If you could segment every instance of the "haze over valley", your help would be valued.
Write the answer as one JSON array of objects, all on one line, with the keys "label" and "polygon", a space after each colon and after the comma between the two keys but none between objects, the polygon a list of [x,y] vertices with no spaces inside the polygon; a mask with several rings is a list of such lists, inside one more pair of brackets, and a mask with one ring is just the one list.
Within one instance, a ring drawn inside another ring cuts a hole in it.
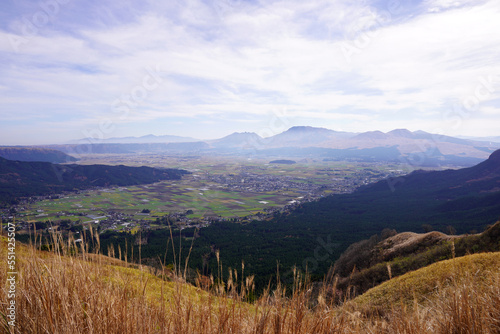
[{"label": "haze over valley", "polygon": [[4,0],[0,4],[0,301],[0,329],[6,333],[399,333],[500,333],[500,1],[434,0],[390,1],[299,0],[125,1]]}]

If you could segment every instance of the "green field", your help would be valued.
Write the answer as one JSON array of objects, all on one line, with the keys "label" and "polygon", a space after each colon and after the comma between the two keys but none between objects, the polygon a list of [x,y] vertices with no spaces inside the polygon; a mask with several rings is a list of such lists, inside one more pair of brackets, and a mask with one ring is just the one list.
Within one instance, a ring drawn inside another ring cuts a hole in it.
[{"label": "green field", "polygon": [[[306,191],[300,186],[326,186],[313,195],[317,197],[337,192],[345,192],[345,187],[340,186],[336,189],[330,186],[346,180],[377,178],[387,170],[396,167],[339,162],[329,162],[305,160],[293,165],[268,164],[268,160],[242,159],[223,157],[212,158],[208,157],[167,157],[155,155],[120,155],[112,156],[94,155],[79,163],[88,164],[110,164],[145,165],[156,167],[181,168],[188,170],[192,173],[177,181],[167,181],[148,185],[95,190],[62,196],[58,199],[45,200],[29,205],[22,213],[28,221],[71,219],[69,220],[88,219],[81,216],[93,215],[97,217],[106,215],[111,211],[124,213],[136,219],[151,219],[173,213],[183,213],[190,209],[194,212],[188,218],[199,218],[211,216],[232,217],[241,217],[253,215],[266,210],[284,206],[292,201],[302,199]],[[290,184],[291,187],[268,191],[245,190],[243,179],[249,177],[255,179],[264,178],[261,183],[265,183],[265,177],[272,177]],[[215,177],[239,176],[242,180],[242,189],[213,180]],[[138,214],[144,209],[150,210],[150,216]]]},{"label": "green field", "polygon": [[[275,207],[284,206],[299,195],[292,192],[285,193],[256,193],[227,191],[216,186],[204,184],[194,180],[192,176],[188,176],[183,180],[175,183],[165,182],[150,185],[90,191],[74,195],[70,195],[56,199],[45,200],[32,204],[24,214],[29,216],[29,220],[54,219],[63,219],[78,220],[78,214],[99,216],[104,215],[110,210],[121,212],[131,215],[137,214],[144,209],[149,209],[152,216],[161,216],[170,213],[192,210],[193,214],[189,217],[198,218],[205,216],[240,217],[254,214]],[[139,216],[135,218],[148,219],[148,216]]]}]

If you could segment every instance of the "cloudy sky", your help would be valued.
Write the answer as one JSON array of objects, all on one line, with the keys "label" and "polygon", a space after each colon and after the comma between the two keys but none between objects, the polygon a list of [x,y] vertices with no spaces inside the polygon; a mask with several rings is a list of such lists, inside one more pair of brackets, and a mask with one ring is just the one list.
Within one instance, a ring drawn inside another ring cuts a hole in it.
[{"label": "cloudy sky", "polygon": [[352,132],[406,128],[450,135],[477,136],[499,135],[500,117],[500,1],[406,0],[306,0],[218,0],[113,1],[109,0],[2,0],[0,6],[0,145],[61,143],[85,137],[102,138],[168,134],[207,139],[220,137],[236,131],[251,131],[267,137],[297,125],[307,125]]}]

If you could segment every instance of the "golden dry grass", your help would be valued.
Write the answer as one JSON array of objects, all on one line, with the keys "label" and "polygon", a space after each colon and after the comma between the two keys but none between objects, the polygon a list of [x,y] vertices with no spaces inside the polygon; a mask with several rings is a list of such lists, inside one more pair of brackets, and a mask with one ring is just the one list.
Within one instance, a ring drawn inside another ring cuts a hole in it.
[{"label": "golden dry grass", "polygon": [[[16,251],[18,268],[16,326],[9,326],[3,321],[0,329],[8,333],[260,333],[500,333],[500,296],[499,253],[472,256],[434,265],[415,272],[405,281],[404,276],[390,281],[394,286],[379,289],[396,297],[384,299],[372,289],[365,297],[365,302],[354,301],[340,306],[329,305],[325,295],[336,287],[327,285],[311,307],[311,286],[302,283],[298,273],[293,291],[287,295],[282,287],[265,293],[254,303],[245,302],[252,286],[251,279],[237,281],[236,276],[224,286],[220,285],[212,291],[208,292],[184,283],[180,277],[169,282],[150,273],[146,267],[134,269],[122,261],[85,253],[83,246],[75,256],[61,247],[61,253],[41,252],[30,246],[18,245]],[[6,315],[6,261],[0,262],[0,279],[2,283],[0,312]],[[426,278],[431,290],[417,288],[402,296],[401,292]],[[6,259],[6,240],[1,239],[1,259]]]},{"label": "golden dry grass", "polygon": [[500,274],[500,252],[492,253],[481,253],[438,262],[423,268],[408,273],[385,282],[369,290],[351,302],[357,305],[381,308],[388,307],[395,304],[404,304],[410,306],[414,304],[415,300],[419,303],[432,302],[434,293],[452,285],[460,285],[463,280],[469,283],[473,282],[475,287],[481,287],[492,283],[491,280]]}]

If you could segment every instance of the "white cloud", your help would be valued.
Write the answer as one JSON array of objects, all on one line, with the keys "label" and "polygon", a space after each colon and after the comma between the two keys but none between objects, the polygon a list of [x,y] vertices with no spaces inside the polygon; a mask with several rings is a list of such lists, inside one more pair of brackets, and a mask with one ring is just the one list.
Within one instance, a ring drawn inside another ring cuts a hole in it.
[{"label": "white cloud", "polygon": [[[13,38],[24,38],[18,31],[0,30],[0,55],[5,63],[0,72],[0,117],[10,122],[28,119],[39,113],[45,118],[67,119],[74,128],[78,119],[85,123],[105,117],[117,117],[112,112],[113,102],[142,85],[148,68],[160,67],[161,84],[147,94],[125,119],[118,119],[116,123],[160,120],[170,117],[203,117],[206,122],[217,115],[246,114],[252,117],[264,117],[277,108],[289,108],[297,119],[343,120],[343,128],[360,126],[358,122],[370,120],[370,126],[410,127],[404,123],[425,117],[419,124],[427,131],[456,103],[475,95],[484,77],[500,75],[500,6],[497,2],[427,1],[405,17],[390,9],[345,1],[273,1],[262,3],[221,0],[211,4],[199,1],[147,3],[131,17],[105,10],[119,11],[105,2],[99,7],[96,22],[89,23],[89,19],[71,22],[62,8],[57,22],[42,28],[15,52],[9,42]],[[500,98],[500,86],[481,96],[480,105],[493,103]],[[481,109],[488,121],[498,120],[495,106]],[[341,49],[347,45],[353,53],[347,60]],[[397,115],[397,124],[386,121],[389,115]]]},{"label": "white cloud", "polygon": [[428,13],[429,12],[440,12],[442,11],[465,6],[470,5],[477,5],[482,1],[474,0],[428,0],[423,2],[424,7],[427,8]]}]

